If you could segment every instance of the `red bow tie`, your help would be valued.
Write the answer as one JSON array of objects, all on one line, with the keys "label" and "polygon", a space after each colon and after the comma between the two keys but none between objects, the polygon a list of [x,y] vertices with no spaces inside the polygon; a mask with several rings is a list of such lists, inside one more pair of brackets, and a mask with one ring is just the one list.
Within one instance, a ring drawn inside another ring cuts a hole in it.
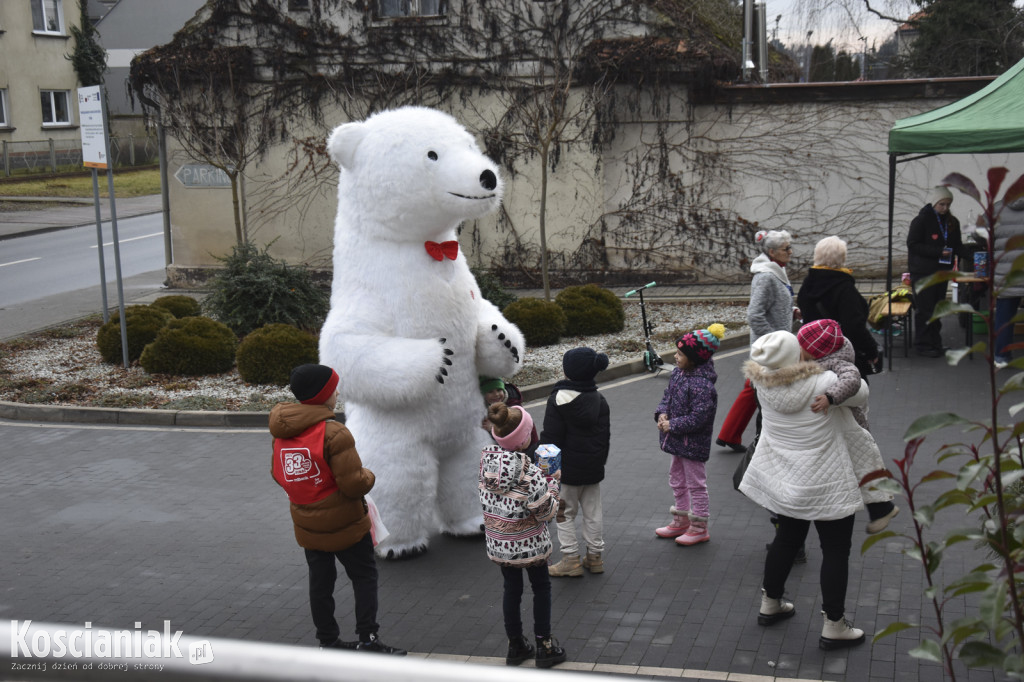
[{"label": "red bow tie", "polygon": [[442,242],[426,241],[425,246],[426,251],[434,260],[441,261],[446,257],[452,260],[456,260],[458,253],[458,241],[451,240]]}]

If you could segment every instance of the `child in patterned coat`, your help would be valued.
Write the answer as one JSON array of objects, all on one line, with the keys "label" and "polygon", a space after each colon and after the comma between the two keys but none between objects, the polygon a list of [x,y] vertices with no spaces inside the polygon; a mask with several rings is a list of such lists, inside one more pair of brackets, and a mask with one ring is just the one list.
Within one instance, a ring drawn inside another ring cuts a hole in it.
[{"label": "child in patterned coat", "polygon": [[555,516],[558,504],[557,482],[545,479],[544,473],[522,452],[529,442],[534,421],[522,407],[495,403],[488,408],[488,418],[492,424],[492,434],[497,444],[485,447],[482,451],[479,474],[479,496],[483,510],[487,553],[489,558],[500,566],[504,581],[503,611],[505,628],[509,641],[506,665],[517,665],[534,656],[535,649],[524,636],[520,609],[523,591],[523,568],[529,578],[533,594],[533,612],[536,641],[536,667],[548,668],[566,660],[566,653],[551,634],[551,585],[546,562],[553,548],[546,522]]},{"label": "child in patterned coat", "polygon": [[[861,386],[862,376],[854,362],[855,356],[852,344],[843,334],[838,321],[824,318],[803,325],[797,334],[802,360],[815,360],[822,368],[836,373],[837,379],[823,394],[816,396],[811,406],[812,412],[827,413],[829,406],[839,405],[857,393]],[[883,531],[900,510],[892,501],[893,497],[890,493],[870,489],[870,484],[866,483],[861,488],[861,493],[869,514],[869,523],[865,532],[872,534]],[[872,449],[851,449],[852,464],[859,481],[868,474],[886,469],[879,450],[871,437]],[[869,432],[866,407],[847,407],[858,427]]]},{"label": "child in patterned coat", "polygon": [[704,463],[709,459],[711,441],[717,408],[716,373],[712,356],[718,348],[726,328],[720,324],[712,324],[708,328],[687,333],[677,340],[676,363],[663,397],[656,410],[655,417],[660,434],[661,450],[673,456],[668,479],[675,498],[675,505],[670,508],[672,522],[655,530],[657,537],[675,538],[677,545],[688,546],[708,541],[709,502]]}]

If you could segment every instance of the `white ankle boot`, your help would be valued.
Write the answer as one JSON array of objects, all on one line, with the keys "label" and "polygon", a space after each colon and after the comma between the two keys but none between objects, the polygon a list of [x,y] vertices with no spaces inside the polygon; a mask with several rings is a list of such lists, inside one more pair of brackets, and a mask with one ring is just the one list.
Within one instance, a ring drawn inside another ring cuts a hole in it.
[{"label": "white ankle boot", "polygon": [[830,620],[823,611],[824,623],[819,643],[820,649],[829,650],[860,645],[865,640],[865,634],[863,630],[854,627],[850,621],[844,618],[834,621]]},{"label": "white ankle boot", "polygon": [[795,615],[795,607],[793,603],[781,598],[768,598],[763,588],[762,595],[761,605],[758,616],[758,625],[767,626],[789,618]]}]

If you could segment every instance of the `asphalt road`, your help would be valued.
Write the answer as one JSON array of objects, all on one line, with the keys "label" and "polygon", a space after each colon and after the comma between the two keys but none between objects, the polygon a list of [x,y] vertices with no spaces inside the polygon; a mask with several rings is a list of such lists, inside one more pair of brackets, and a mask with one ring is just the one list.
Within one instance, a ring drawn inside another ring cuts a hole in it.
[{"label": "asphalt road", "polygon": [[[96,228],[92,225],[9,239],[0,242],[0,308],[4,309],[56,295],[95,287],[98,301],[99,265]],[[122,276],[126,278],[160,269],[164,266],[163,224],[161,214],[152,214],[118,220],[118,227]],[[107,221],[103,226],[104,258],[110,304],[116,304],[116,275],[111,224]]]}]

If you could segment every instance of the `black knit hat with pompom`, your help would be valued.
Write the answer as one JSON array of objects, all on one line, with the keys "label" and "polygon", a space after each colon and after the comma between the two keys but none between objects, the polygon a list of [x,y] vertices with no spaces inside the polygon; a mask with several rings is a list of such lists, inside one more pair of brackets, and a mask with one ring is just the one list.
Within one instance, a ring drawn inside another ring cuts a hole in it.
[{"label": "black knit hat with pompom", "polygon": [[589,347],[579,347],[567,351],[563,357],[563,369],[567,378],[574,381],[585,382],[593,381],[597,374],[607,368],[610,360],[606,354],[597,352]]}]

